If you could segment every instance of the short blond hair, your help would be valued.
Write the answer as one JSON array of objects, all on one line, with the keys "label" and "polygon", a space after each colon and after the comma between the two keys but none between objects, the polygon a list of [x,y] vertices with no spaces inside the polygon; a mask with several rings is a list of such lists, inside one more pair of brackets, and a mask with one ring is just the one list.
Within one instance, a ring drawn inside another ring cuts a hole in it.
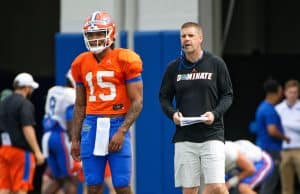
[{"label": "short blond hair", "polygon": [[185,28],[192,27],[196,28],[198,30],[199,34],[203,34],[202,26],[199,24],[195,22],[187,22],[183,24],[182,23],[181,30]]},{"label": "short blond hair", "polygon": [[300,85],[298,80],[292,79],[290,80],[289,80],[285,83],[284,88],[285,89],[287,89],[291,87],[297,87],[299,91],[300,87]]}]

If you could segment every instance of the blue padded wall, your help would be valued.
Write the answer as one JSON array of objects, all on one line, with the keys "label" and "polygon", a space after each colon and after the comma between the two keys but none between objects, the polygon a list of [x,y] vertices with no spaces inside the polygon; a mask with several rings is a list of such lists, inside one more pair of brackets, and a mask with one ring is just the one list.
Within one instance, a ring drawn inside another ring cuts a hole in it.
[{"label": "blue padded wall", "polygon": [[56,61],[55,71],[56,75],[55,76],[55,84],[60,85],[64,85],[66,81],[65,76],[73,61],[78,54],[86,50],[86,48],[84,44],[83,37],[81,33],[57,33],[55,36],[55,63]]},{"label": "blue padded wall", "polygon": [[162,193],[163,171],[161,163],[162,163],[162,133],[161,129],[162,121],[162,112],[161,114],[158,98],[158,92],[160,84],[161,59],[162,53],[161,40],[161,36],[160,32],[136,32],[134,37],[135,41],[134,49],[140,55],[143,61],[143,72],[144,94],[144,103],[143,109],[136,123],[135,131],[136,137],[136,190],[138,194],[157,194]]},{"label": "blue padded wall", "polygon": [[[162,133],[164,154],[163,155],[162,162],[164,182],[163,187],[163,193],[181,194],[181,189],[174,189],[174,165],[173,161],[174,151],[174,145],[175,144],[171,143],[173,135],[175,131],[175,127],[172,121],[167,117],[163,113],[162,120],[163,122],[161,127]],[[165,31],[161,33],[162,38],[162,42],[163,54],[161,60],[161,79],[166,69],[168,64],[179,56],[180,52],[180,35],[179,31]],[[171,176],[173,178],[167,178]]]},{"label": "blue padded wall", "polygon": [[159,32],[139,32],[135,33],[135,50],[141,57],[144,63],[143,79],[144,83],[144,105],[143,110],[136,123],[136,189],[138,194],[159,194],[164,193],[173,194],[182,193],[179,189],[174,189],[174,175],[173,171],[174,165],[173,161],[174,147],[171,141],[175,128],[172,122],[163,114],[159,104],[159,91],[162,77],[168,63],[179,55],[180,51],[180,46],[179,31],[161,31]]}]

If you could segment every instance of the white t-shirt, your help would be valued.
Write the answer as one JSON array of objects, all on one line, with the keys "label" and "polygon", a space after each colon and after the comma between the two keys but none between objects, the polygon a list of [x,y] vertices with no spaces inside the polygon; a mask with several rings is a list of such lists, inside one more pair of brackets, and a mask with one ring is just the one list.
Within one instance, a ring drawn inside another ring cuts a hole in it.
[{"label": "white t-shirt", "polygon": [[225,171],[227,172],[237,167],[237,163],[238,154],[241,153],[251,161],[254,163],[262,159],[262,151],[259,147],[255,145],[251,142],[247,140],[238,140],[236,141],[226,141],[225,144]]},{"label": "white t-shirt", "polygon": [[286,99],[279,104],[275,107],[276,110],[280,116],[284,131],[285,135],[291,138],[291,140],[289,144],[288,143],[284,141],[282,145],[283,149],[294,148],[300,148],[300,101],[298,100],[293,106],[289,107],[287,104]]},{"label": "white t-shirt", "polygon": [[66,111],[69,106],[74,105],[75,101],[75,89],[69,87],[57,86],[52,86],[48,91],[45,107],[45,115],[58,122],[62,128],[66,130],[67,129],[66,122]]}]

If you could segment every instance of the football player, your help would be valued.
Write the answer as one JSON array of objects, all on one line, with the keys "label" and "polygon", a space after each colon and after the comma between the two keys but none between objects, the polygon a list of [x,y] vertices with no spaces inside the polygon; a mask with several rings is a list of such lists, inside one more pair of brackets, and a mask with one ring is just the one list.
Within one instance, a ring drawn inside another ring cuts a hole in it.
[{"label": "football player", "polygon": [[83,28],[83,34],[85,43],[88,51],[80,54],[72,63],[72,74],[76,83],[76,98],[74,112],[74,126],[72,132],[72,141],[71,154],[75,160],[82,160],[84,176],[88,189],[88,194],[97,193],[103,189],[105,165],[108,160],[111,170],[113,184],[117,193],[128,194],[132,193],[130,186],[131,169],[132,163],[131,144],[129,128],[134,123],[142,109],[143,94],[142,69],[142,61],[138,54],[131,50],[119,48],[114,48],[114,44],[116,37],[116,26],[108,12],[102,11],[95,11],[85,21]]}]

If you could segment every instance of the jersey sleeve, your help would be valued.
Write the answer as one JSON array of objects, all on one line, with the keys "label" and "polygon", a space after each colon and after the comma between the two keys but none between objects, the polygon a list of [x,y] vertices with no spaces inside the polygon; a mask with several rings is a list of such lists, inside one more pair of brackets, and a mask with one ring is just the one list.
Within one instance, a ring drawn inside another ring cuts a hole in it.
[{"label": "jersey sleeve", "polygon": [[139,55],[132,51],[127,49],[120,51],[119,56],[119,61],[122,63],[123,67],[123,73],[124,71],[126,81],[134,79],[140,77],[143,69],[142,68],[142,61]]},{"label": "jersey sleeve", "polygon": [[73,78],[77,85],[77,83],[78,83],[82,84],[83,82],[83,80],[80,71],[81,73],[80,68],[81,70],[80,66],[81,62],[80,64],[80,56],[78,56],[73,62],[71,66],[71,73]]},{"label": "jersey sleeve", "polygon": [[20,109],[20,120],[22,127],[24,126],[31,125],[32,125],[32,126],[36,124],[34,114],[34,108],[33,104],[30,104],[32,103],[28,101],[24,101]]}]

